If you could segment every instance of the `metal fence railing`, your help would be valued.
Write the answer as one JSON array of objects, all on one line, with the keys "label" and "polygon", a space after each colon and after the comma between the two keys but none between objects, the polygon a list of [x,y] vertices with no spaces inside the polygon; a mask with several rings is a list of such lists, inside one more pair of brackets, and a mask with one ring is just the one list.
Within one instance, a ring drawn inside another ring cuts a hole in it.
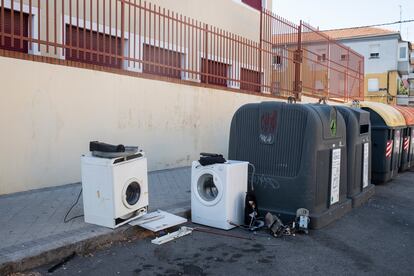
[{"label": "metal fence railing", "polygon": [[[343,101],[348,99],[361,97],[363,82],[363,58],[348,48],[335,42],[309,26],[305,24],[296,25],[265,10],[260,13],[260,39],[256,41],[252,40],[141,0],[0,0],[0,49],[41,56],[128,72],[128,74],[151,74],[162,78],[193,82],[211,86],[242,90],[249,93],[255,93],[284,98],[292,96],[300,98],[301,94],[318,97],[322,96]],[[325,55],[319,53],[321,48],[326,50]]]},{"label": "metal fence railing", "polygon": [[302,66],[302,78],[303,94],[311,96],[324,97],[331,99],[345,100],[352,99],[363,99],[364,73],[363,64],[364,58],[356,52],[332,39],[326,35],[305,23],[301,23],[302,39],[301,43],[303,55]]}]

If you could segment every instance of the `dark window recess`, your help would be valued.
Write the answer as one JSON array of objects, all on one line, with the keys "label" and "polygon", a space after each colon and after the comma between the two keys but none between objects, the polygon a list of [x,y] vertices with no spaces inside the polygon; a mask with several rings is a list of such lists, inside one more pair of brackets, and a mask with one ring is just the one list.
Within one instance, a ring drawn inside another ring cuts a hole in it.
[{"label": "dark window recess", "polygon": [[261,84],[260,72],[243,68],[241,70],[241,74],[240,78],[241,80],[240,89],[243,90],[255,92],[260,92],[261,90],[260,84]]},{"label": "dark window recess", "polygon": [[360,125],[360,134],[364,134],[369,132],[369,125]]},{"label": "dark window recess", "polygon": [[317,57],[318,61],[322,61],[322,62],[326,61],[326,54],[324,53],[320,55],[318,55],[318,59]]},{"label": "dark window recess", "polygon": [[277,56],[273,56],[273,65],[281,65],[282,63],[282,59],[280,55],[275,55]]},{"label": "dark window recess", "polygon": [[[65,51],[65,56],[66,60],[74,61],[115,68],[122,69],[122,61],[121,57],[123,53],[122,48],[121,38],[93,31],[67,24],[66,26],[65,43],[66,47],[68,47]],[[69,47],[73,47],[75,49],[70,49]]]},{"label": "dark window recess", "polygon": [[258,10],[262,10],[262,0],[242,0],[242,2],[251,7]]},{"label": "dark window recess", "polygon": [[227,87],[228,69],[229,66],[227,64],[215,61],[209,60],[207,60],[203,58],[202,61],[202,71],[201,82],[203,83],[207,83],[215,85]]},{"label": "dark window recess", "polygon": [[143,59],[144,63],[143,70],[144,73],[152,74],[162,76],[179,79],[181,79],[181,59],[182,55],[178,52],[154,46],[148,45],[144,45],[143,52]]},{"label": "dark window recess", "polygon": [[[4,29],[5,36],[3,37],[0,36],[0,48],[2,49],[21,52],[26,53],[28,52],[28,14],[23,13],[22,22],[21,23],[20,11],[13,11],[13,22],[12,19],[12,14],[10,9],[4,9],[4,20],[2,17],[0,20],[0,31]],[[13,29],[13,36],[14,34],[13,44],[10,36],[12,33],[12,27]],[[18,38],[22,35],[23,39]],[[4,44],[2,43],[4,38]],[[4,26],[2,25],[4,21]]]},{"label": "dark window recess", "polygon": [[342,54],[341,57],[341,61],[347,61],[348,59],[348,55],[346,54]]},{"label": "dark window recess", "polygon": [[370,53],[370,58],[375,59],[375,58],[379,58],[379,53]]}]

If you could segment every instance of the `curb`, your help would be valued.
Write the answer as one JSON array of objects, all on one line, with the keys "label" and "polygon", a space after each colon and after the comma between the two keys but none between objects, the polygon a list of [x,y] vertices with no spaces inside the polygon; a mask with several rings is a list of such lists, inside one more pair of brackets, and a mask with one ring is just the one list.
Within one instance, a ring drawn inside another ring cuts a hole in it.
[{"label": "curb", "polygon": [[[93,237],[86,238],[75,242],[74,243],[64,244],[57,242],[56,244],[52,245],[50,249],[37,252],[33,250],[34,252],[25,255],[23,254],[14,254],[14,256],[6,256],[7,261],[0,264],[0,275],[9,275],[13,273],[21,272],[30,270],[40,266],[59,261],[73,254],[74,252],[79,255],[84,255],[100,249],[109,247],[112,243],[130,240],[140,240],[152,236],[152,232],[136,226],[125,225],[112,231],[104,231]],[[167,211],[169,212],[182,217],[189,218],[191,209],[182,207]]]}]

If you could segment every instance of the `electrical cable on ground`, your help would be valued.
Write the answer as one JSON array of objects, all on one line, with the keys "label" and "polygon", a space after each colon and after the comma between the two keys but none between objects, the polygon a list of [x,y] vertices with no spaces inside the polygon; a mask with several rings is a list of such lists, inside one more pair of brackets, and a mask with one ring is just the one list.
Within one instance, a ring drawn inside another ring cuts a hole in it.
[{"label": "electrical cable on ground", "polygon": [[67,219],[68,216],[74,207],[78,204],[80,197],[82,193],[82,189],[81,189],[74,204],[72,205],[66,214],[64,218],[64,223],[67,223],[77,218],[83,217],[85,215],[81,215],[75,216],[69,219]]}]

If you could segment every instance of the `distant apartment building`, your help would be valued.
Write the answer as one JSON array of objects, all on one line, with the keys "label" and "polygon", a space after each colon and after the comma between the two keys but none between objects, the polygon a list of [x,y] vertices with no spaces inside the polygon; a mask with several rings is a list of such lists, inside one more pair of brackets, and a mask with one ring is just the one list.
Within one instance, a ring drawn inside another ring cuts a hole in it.
[{"label": "distant apartment building", "polygon": [[411,43],[403,41],[399,32],[378,28],[368,27],[363,28],[350,28],[324,31],[324,33],[339,41],[364,56],[365,60],[365,82],[364,87],[366,100],[392,104],[396,104],[398,95],[408,93],[410,76],[414,82],[414,74],[412,73],[411,56]]}]

